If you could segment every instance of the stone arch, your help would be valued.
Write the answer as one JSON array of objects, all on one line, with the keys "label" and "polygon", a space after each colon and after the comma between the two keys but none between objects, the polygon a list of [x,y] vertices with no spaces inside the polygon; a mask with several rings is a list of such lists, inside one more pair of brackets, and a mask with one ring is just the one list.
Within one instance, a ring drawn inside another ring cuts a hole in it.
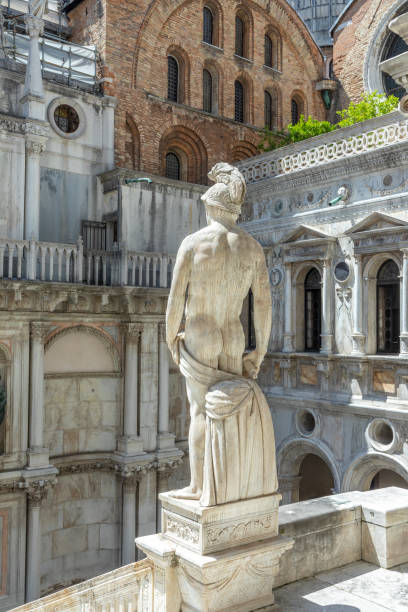
[{"label": "stone arch", "polygon": [[257,147],[252,143],[248,141],[239,141],[234,143],[231,149],[229,157],[232,162],[237,162],[259,154]]},{"label": "stone arch", "polygon": [[282,37],[279,29],[275,25],[269,24],[265,29],[264,35],[269,37],[272,43],[273,63],[272,68],[277,70],[282,71]]},{"label": "stone arch", "polygon": [[[169,55],[175,58],[177,62],[179,71],[179,76],[178,74],[179,81],[178,85],[179,89],[178,94],[178,103],[186,104],[190,104],[190,75],[191,69],[189,56],[183,48],[178,45],[173,44],[168,47],[166,54],[166,62]],[[166,90],[164,98],[167,98],[167,77],[165,81]],[[167,74],[167,67],[166,69],[166,76]]]},{"label": "stone arch", "polygon": [[314,440],[297,437],[284,441],[277,450],[277,462],[279,479],[294,479],[299,478],[302,461],[308,455],[315,455],[321,459],[327,466],[332,474],[335,492],[339,492],[341,485],[340,473],[336,462],[330,449],[325,443],[320,440]]},{"label": "stone arch", "polygon": [[248,7],[240,3],[235,10],[235,17],[239,17],[242,21],[244,25],[245,31],[244,46],[244,50],[243,57],[250,59],[252,59],[254,54],[254,21],[253,17],[252,12]]},{"label": "stone arch", "polygon": [[405,457],[400,455],[396,456],[392,456],[377,452],[361,453],[354,458],[344,474],[341,487],[341,491],[349,491],[358,490],[363,491],[368,490],[375,475],[382,469],[393,471],[404,479],[408,484],[408,461]]},{"label": "stone arch", "polygon": [[274,83],[268,83],[264,90],[268,92],[271,96],[272,100],[272,107],[274,120],[273,129],[280,130],[282,129],[282,98],[281,91],[278,85]]},{"label": "stone arch", "polygon": [[223,49],[224,43],[224,13],[221,5],[218,0],[203,0],[203,8],[208,7],[212,13],[213,17],[213,45]]},{"label": "stone arch", "polygon": [[297,89],[291,92],[290,100],[291,104],[293,99],[297,104],[298,108],[299,119],[301,115],[304,115],[306,119],[308,115],[308,113],[307,104],[305,95],[304,95],[303,91]]},{"label": "stone arch", "polygon": [[212,59],[206,59],[203,66],[203,70],[208,70],[212,76],[213,82],[213,113],[219,115],[223,115],[224,111],[224,78],[223,71],[219,63]]},{"label": "stone arch", "polygon": [[401,276],[402,264],[402,258],[395,253],[389,252],[383,252],[368,257],[363,267],[363,320],[366,324],[366,329],[363,331],[367,334],[366,349],[368,354],[375,354],[377,351],[377,274],[383,263],[390,259],[397,265]]},{"label": "stone arch", "polygon": [[295,321],[293,322],[295,331],[295,346],[297,351],[303,351],[305,347],[305,319],[304,315],[305,295],[305,291],[304,286],[306,277],[312,268],[316,268],[323,279],[323,269],[320,261],[308,262],[303,262],[296,267],[294,271],[292,283],[292,297],[293,309],[292,316],[295,316]]},{"label": "stone arch", "polygon": [[126,113],[126,119],[125,154],[125,163],[126,167],[137,171],[140,167],[140,134],[135,122],[129,113]]},{"label": "stone arch", "polygon": [[[62,372],[88,372],[103,371],[105,372],[120,371],[120,358],[119,353],[114,343],[109,335],[97,327],[80,324],[78,325],[73,325],[54,331],[47,339],[44,347],[45,353],[44,362],[45,372],[51,373]],[[66,343],[66,347],[62,342],[60,345],[60,351],[56,349],[57,344],[75,334],[88,335],[86,343],[79,335],[76,343],[78,348],[80,347],[84,350],[73,350],[75,354],[74,363],[71,364],[68,360],[64,364],[65,354],[63,359],[59,354],[61,350],[69,352],[70,347],[70,342]],[[89,358],[88,352],[96,356],[94,363]],[[93,338],[94,342],[90,340],[89,336]]]},{"label": "stone arch", "polygon": [[[254,91],[253,82],[251,78],[247,72],[241,71],[236,75],[232,84],[238,81],[243,85],[244,91],[244,123],[250,124],[254,125]],[[234,90],[232,90],[232,96],[234,96]]]},{"label": "stone arch", "polygon": [[162,135],[159,146],[160,171],[163,176],[165,173],[165,157],[168,152],[175,152],[179,157],[182,165],[181,172],[181,179],[192,183],[207,184],[208,161],[206,148],[197,133],[182,125],[178,125],[170,128]]}]

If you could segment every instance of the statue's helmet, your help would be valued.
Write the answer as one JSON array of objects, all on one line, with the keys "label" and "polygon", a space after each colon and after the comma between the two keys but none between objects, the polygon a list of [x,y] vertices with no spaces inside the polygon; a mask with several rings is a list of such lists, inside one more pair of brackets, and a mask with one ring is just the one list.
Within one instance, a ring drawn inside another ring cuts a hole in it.
[{"label": "statue's helmet", "polygon": [[241,207],[245,199],[246,189],[245,179],[239,170],[235,167],[227,163],[219,162],[213,167],[208,174],[209,179],[217,183],[210,188],[200,197],[206,205],[220,208],[232,213],[239,215],[241,211]]}]

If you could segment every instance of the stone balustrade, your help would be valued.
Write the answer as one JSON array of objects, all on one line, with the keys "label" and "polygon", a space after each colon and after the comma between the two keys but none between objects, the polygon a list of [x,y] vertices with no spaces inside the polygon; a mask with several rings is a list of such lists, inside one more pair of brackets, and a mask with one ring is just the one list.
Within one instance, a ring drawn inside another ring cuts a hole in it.
[{"label": "stone balustrade", "polygon": [[153,611],[153,570],[149,561],[140,561],[119,568],[113,571],[60,591],[14,609],[17,612],[64,612],[122,612],[130,610],[134,612]]},{"label": "stone balustrade", "polygon": [[166,288],[170,287],[172,270],[175,262],[175,256],[161,253],[128,251],[125,245],[109,250],[84,249],[81,238],[76,244],[66,244],[21,240],[0,239],[0,279],[74,283],[82,283],[90,285],[149,287],[157,287]]},{"label": "stone balustrade", "polygon": [[402,120],[402,115],[397,111],[393,113],[345,128],[290,145],[265,154],[248,159],[236,164],[249,184],[276,177],[327,164],[366,153],[408,140],[408,120]]}]

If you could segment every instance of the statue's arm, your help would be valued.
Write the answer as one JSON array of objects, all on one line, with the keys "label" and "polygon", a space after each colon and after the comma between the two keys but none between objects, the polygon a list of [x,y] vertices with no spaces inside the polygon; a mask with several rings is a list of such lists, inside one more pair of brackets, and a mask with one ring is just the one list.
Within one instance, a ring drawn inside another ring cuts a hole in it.
[{"label": "statue's arm", "polygon": [[253,296],[253,311],[256,346],[255,350],[244,357],[244,369],[252,378],[256,377],[267,350],[270,335],[272,318],[272,310],[270,289],[268,272],[263,251],[259,250],[258,256],[251,288]]},{"label": "statue's arm", "polygon": [[177,340],[176,340],[180,327],[183,316],[187,289],[190,275],[192,252],[183,241],[178,252],[174,268],[171,286],[166,313],[166,340],[169,348],[176,363],[179,363]]}]

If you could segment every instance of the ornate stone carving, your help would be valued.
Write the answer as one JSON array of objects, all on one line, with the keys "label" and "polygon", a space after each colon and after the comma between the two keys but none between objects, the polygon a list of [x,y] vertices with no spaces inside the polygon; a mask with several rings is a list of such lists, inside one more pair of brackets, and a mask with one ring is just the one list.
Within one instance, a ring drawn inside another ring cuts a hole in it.
[{"label": "ornate stone carving", "polygon": [[42,153],[43,153],[46,147],[46,143],[44,142],[37,141],[33,140],[26,140],[26,147],[25,145],[26,154],[30,156],[38,156]]},{"label": "ornate stone carving", "polygon": [[56,478],[48,478],[43,480],[30,481],[26,481],[19,484],[19,488],[25,490],[27,494],[30,504],[34,506],[40,506],[42,502],[51,488],[55,486],[57,481]]},{"label": "ornate stone carving", "polygon": [[142,334],[143,328],[143,323],[132,323],[124,324],[122,329],[126,337],[126,343],[134,343],[138,344],[140,340]]},{"label": "ornate stone carving", "polygon": [[43,342],[47,336],[50,330],[50,324],[46,322],[40,321],[35,321],[31,323],[31,328],[30,333],[33,341]]},{"label": "ornate stone carving", "polygon": [[198,544],[200,535],[198,526],[179,517],[172,516],[166,513],[166,534],[172,535],[178,539],[187,541],[191,544]]},{"label": "ornate stone carving", "polygon": [[253,537],[257,535],[262,535],[264,531],[271,531],[275,524],[275,517],[273,515],[240,522],[234,525],[230,525],[226,527],[220,527],[208,528],[206,532],[207,539],[210,544],[218,543],[217,544],[232,542],[239,540],[245,540]]}]

